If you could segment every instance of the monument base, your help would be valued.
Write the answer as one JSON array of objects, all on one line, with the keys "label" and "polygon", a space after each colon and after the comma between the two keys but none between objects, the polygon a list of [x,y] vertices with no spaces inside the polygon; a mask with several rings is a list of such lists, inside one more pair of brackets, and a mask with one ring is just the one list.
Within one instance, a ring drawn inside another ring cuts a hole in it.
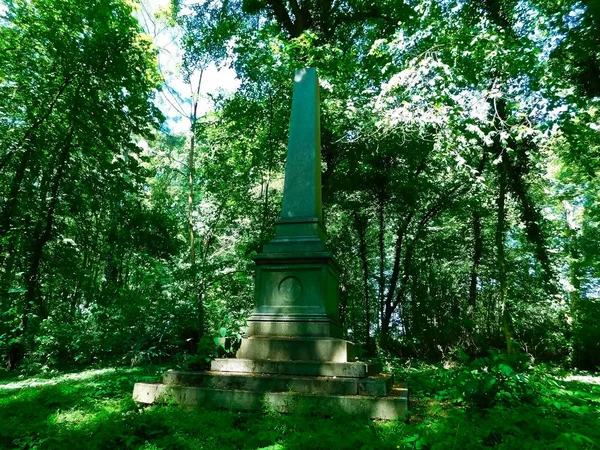
[{"label": "monument base", "polygon": [[211,371],[201,372],[188,372],[168,371],[164,376],[162,384],[135,383],[133,399],[140,403],[175,403],[183,405],[240,410],[274,411],[284,413],[303,413],[329,416],[339,414],[361,415],[376,419],[393,420],[403,416],[407,408],[408,391],[402,384],[394,384],[392,376],[377,374],[380,368],[376,364],[362,363],[323,363],[311,361],[270,361],[235,359],[217,359],[211,363]]}]

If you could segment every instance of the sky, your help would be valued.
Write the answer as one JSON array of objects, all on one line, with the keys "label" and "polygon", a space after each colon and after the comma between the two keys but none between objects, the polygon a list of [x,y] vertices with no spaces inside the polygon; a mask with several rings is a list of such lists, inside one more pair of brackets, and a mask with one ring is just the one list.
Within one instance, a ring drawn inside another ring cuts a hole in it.
[{"label": "sky", "polygon": [[[166,85],[155,101],[167,119],[165,125],[171,133],[177,134],[189,131],[191,122],[187,118],[190,112],[191,98],[190,85],[186,84],[180,72],[182,50],[178,44],[181,30],[167,27],[159,23],[154,16],[160,9],[168,6],[170,0],[142,0],[142,8],[136,15],[145,31],[152,39],[159,54],[159,66]],[[199,105],[198,116],[202,116],[212,109],[211,94],[223,93],[230,94],[236,91],[239,86],[239,81],[234,70],[228,67],[217,68],[214,64],[210,64],[203,73],[200,95],[201,99]],[[196,73],[192,78],[192,84],[196,85],[200,73]]]}]

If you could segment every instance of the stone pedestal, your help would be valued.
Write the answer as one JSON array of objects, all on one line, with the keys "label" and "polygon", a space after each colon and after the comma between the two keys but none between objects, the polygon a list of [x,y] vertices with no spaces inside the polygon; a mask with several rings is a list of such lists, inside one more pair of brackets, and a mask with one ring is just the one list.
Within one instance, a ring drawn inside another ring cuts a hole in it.
[{"label": "stone pedestal", "polygon": [[[265,252],[255,257],[256,269],[255,308],[248,320],[247,336],[274,336],[342,338],[342,329],[338,320],[339,290],[339,269],[330,252],[322,251],[318,252],[299,252],[287,253]],[[276,247],[271,242],[271,248]]]}]

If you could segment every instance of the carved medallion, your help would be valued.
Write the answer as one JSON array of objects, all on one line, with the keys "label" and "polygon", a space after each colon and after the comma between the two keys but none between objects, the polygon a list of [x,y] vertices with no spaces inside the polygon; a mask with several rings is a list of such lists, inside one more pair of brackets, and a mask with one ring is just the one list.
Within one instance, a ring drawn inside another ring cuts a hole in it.
[{"label": "carved medallion", "polygon": [[288,276],[282,280],[279,284],[278,290],[281,297],[284,301],[290,302],[297,301],[300,297],[302,293],[302,285],[300,281],[297,277],[292,276]]}]

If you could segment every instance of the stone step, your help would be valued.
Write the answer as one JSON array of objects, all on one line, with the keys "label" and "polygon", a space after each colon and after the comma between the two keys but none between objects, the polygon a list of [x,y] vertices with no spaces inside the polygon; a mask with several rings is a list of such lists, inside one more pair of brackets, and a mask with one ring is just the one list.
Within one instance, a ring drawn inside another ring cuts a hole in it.
[{"label": "stone step", "polygon": [[395,385],[388,397],[316,395],[300,394],[292,392],[259,392],[239,390],[225,390],[183,386],[169,386],[162,384],[135,383],[133,397],[136,402],[147,404],[172,402],[183,405],[192,406],[200,405],[209,408],[223,408],[237,410],[269,410],[283,413],[310,414],[317,414],[328,416],[343,414],[366,416],[375,419],[395,420],[403,416],[407,408],[408,397],[406,388],[401,385]]},{"label": "stone step", "polygon": [[176,385],[191,386],[215,389],[227,389],[262,392],[293,392],[309,394],[344,395],[387,396],[393,384],[393,377],[389,375],[379,375],[374,377],[364,378],[304,377],[274,374],[274,375],[205,371],[207,372],[190,372],[168,371],[163,378],[163,383],[167,385]]},{"label": "stone step", "polygon": [[243,339],[240,347],[237,353],[237,357],[242,359],[271,360],[312,361],[335,362],[352,362],[358,355],[358,349],[353,343],[341,339],[327,338],[296,338],[253,336]]},{"label": "stone step", "polygon": [[381,365],[376,363],[354,362],[331,362],[297,361],[259,360],[232,358],[225,359],[216,359],[211,362],[211,371],[263,374],[297,375],[304,376],[320,376],[362,378],[376,375],[381,372]]}]

